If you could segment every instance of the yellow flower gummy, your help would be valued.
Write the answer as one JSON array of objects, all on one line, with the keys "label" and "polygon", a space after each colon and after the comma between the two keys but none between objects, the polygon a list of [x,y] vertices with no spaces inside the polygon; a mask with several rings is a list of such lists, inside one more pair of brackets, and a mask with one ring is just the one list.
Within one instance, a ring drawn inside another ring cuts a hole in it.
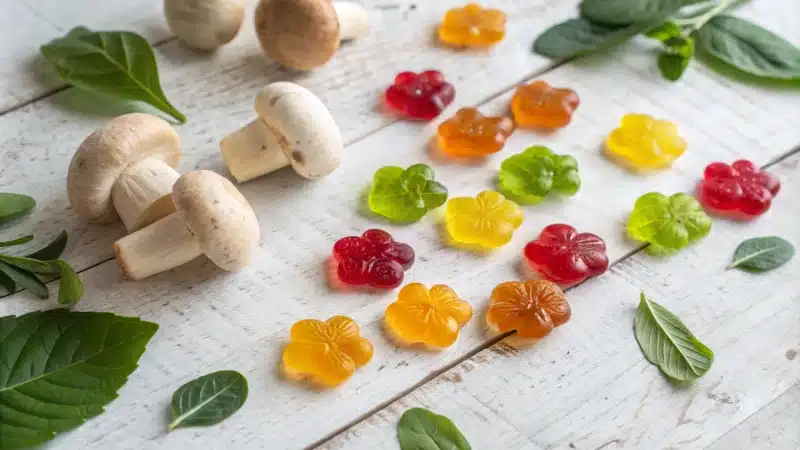
[{"label": "yellow flower gummy", "polygon": [[506,15],[501,10],[484,8],[475,3],[470,3],[461,8],[454,8],[448,11],[439,27],[438,33],[441,41],[455,47],[469,47],[480,48],[489,47],[501,41],[505,35]]},{"label": "yellow flower gummy", "polygon": [[687,142],[679,136],[677,126],[672,122],[665,120],[659,120],[644,114],[627,114],[622,119],[619,127],[612,131],[607,138],[605,147],[606,155],[629,169],[639,171],[651,171],[670,167],[675,160],[685,153]]},{"label": "yellow flower gummy", "polygon": [[468,302],[461,300],[448,285],[435,285],[429,290],[422,283],[412,283],[405,286],[400,290],[398,299],[387,307],[384,318],[387,328],[395,338],[403,344],[410,345],[421,343],[433,348],[446,348],[453,344],[457,339],[460,329],[472,318],[472,307]]},{"label": "yellow flower gummy", "polygon": [[456,244],[475,245],[490,249],[501,247],[510,241],[516,229],[520,227],[524,218],[520,207],[496,191],[487,190],[480,193],[475,198],[467,197],[461,197],[453,198],[447,202],[445,221],[447,230],[450,237]]}]

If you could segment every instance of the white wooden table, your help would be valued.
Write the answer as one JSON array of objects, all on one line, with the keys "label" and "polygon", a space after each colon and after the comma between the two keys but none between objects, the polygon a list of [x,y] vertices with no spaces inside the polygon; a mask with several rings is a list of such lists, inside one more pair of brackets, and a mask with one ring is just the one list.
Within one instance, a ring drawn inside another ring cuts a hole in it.
[{"label": "white wooden table", "polygon": [[[452,418],[476,449],[800,449],[800,313],[800,257],[764,276],[723,270],[737,245],[745,238],[777,234],[800,246],[800,90],[769,90],[735,82],[695,63],[676,85],[659,79],[653,53],[640,41],[612,57],[596,56],[557,67],[529,51],[534,37],[547,26],[573,15],[577,0],[486,0],[509,13],[508,37],[489,52],[453,51],[436,45],[432,32],[445,10],[465,0],[364,0],[374,24],[369,38],[346,46],[327,67],[301,76],[282,70],[261,55],[251,26],[252,6],[238,38],[212,56],[193,53],[169,37],[158,0],[60,0],[5,0],[0,21],[0,191],[27,193],[39,202],[31,218],[3,232],[2,238],[32,231],[42,243],[66,228],[71,238],[65,257],[79,271],[87,293],[76,309],[140,316],[161,325],[133,375],[104,414],[51,442],[58,449],[396,449],[395,427],[399,417],[408,407],[423,406]],[[253,95],[266,83],[292,79],[318,93],[333,112],[348,146],[342,167],[326,179],[310,183],[287,169],[239,186],[260,217],[262,233],[260,254],[249,268],[231,275],[202,260],[140,282],[122,281],[110,244],[123,235],[123,226],[86,224],[70,210],[65,193],[66,169],[82,138],[110,118],[86,107],[85,96],[63,86],[38,58],[38,46],[80,24],[97,29],[132,29],[154,42],[165,93],[190,121],[178,127],[185,154],[180,171],[202,168],[226,173],[217,147],[220,138],[251,120]],[[501,160],[531,144],[543,144],[579,159],[584,188],[573,198],[525,208],[526,220],[509,245],[487,258],[458,251],[442,244],[436,213],[413,226],[397,227],[375,222],[357,213],[361,192],[380,165],[432,164],[452,195],[471,195],[491,187]],[[571,126],[549,137],[519,130],[485,167],[466,167],[432,159],[427,147],[437,124],[400,122],[380,111],[380,95],[398,70],[442,70],[456,84],[457,99],[440,118],[444,119],[463,105],[478,105],[484,113],[504,113],[516,84],[539,78],[577,90],[583,100]],[[453,347],[441,353],[423,353],[394,347],[381,332],[382,313],[395,294],[330,293],[322,266],[335,240],[378,225],[416,248],[419,259],[406,281],[448,284],[473,304],[476,314]],[[534,348],[518,350],[485,337],[483,316],[491,289],[499,282],[516,279],[520,249],[545,225],[560,221],[605,237],[613,266],[606,274],[569,291],[573,319]],[[623,234],[624,224],[636,198],[647,191],[691,191],[707,162],[748,157],[779,175],[784,187],[769,213],[748,225],[716,219],[709,237],[671,257],[658,259],[644,254]],[[326,318],[336,313],[352,316],[375,345],[375,358],[339,389],[317,392],[281,379],[278,360],[292,323],[303,318]],[[690,387],[676,390],[643,358],[632,333],[633,316],[641,290],[679,315],[717,355],[710,372]],[[642,112],[674,120],[690,147],[672,169],[648,176],[632,175],[606,160],[599,151],[604,137],[626,112]],[[166,432],[168,404],[174,389],[192,378],[219,369],[237,369],[250,380],[250,396],[242,410],[218,426]],[[795,0],[758,0],[736,11],[800,44],[800,4]],[[21,292],[0,300],[0,316],[56,306]]]}]

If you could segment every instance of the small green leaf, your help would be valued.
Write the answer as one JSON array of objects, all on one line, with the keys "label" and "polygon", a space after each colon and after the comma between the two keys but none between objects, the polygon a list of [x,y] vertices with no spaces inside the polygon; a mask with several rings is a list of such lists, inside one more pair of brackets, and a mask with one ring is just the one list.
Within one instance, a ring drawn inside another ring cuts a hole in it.
[{"label": "small green leaf", "polygon": [[[73,304],[79,300],[83,295],[84,291],[83,285],[69,264],[64,261],[60,260],[41,261],[29,258],[4,255],[0,255],[0,261],[21,271],[44,275],[59,275],[60,279],[58,302],[61,304]],[[22,285],[24,284],[16,280],[18,284]]]},{"label": "small green leaf", "polygon": [[678,81],[688,66],[690,59],[682,56],[665,52],[659,53],[658,61],[658,65],[660,72],[664,78],[670,81]]},{"label": "small green leaf", "polygon": [[695,337],[678,317],[659,304],[648,299],[643,292],[634,319],[635,336],[644,355],[649,362],[658,366],[665,375],[671,379],[678,381],[690,381],[698,379],[707,373],[713,363],[714,355],[712,351]]},{"label": "small green leaf", "polygon": [[16,290],[16,283],[7,275],[0,269],[0,285],[6,290],[8,295],[13,294]]},{"label": "small green leaf", "polygon": [[765,272],[776,268],[786,263],[794,256],[795,252],[794,246],[789,242],[782,238],[775,236],[748,239],[742,242],[737,248],[734,255],[733,261],[726,269],[740,268],[756,272]]},{"label": "small green leaf", "polygon": [[436,414],[424,408],[412,408],[404,412],[398,423],[397,432],[401,450],[471,450],[471,447],[463,435],[451,420],[444,416]]},{"label": "small green leaf", "polygon": [[669,39],[681,36],[682,32],[681,28],[673,22],[667,22],[657,27],[652,29],[644,34],[648,37],[663,42]]},{"label": "small green leaf", "polygon": [[761,27],[746,20],[721,14],[711,19],[695,33],[698,53],[713,58],[750,75],[761,78],[781,80],[800,80],[800,49],[781,37]]},{"label": "small green leaf", "polygon": [[33,198],[22,194],[6,193],[0,193],[0,224],[6,223],[11,221],[30,212],[35,207],[36,203]]},{"label": "small green leaf", "polygon": [[368,201],[371,211],[392,221],[397,222],[409,223],[418,221],[431,210],[441,206],[446,201],[448,193],[446,187],[434,180],[434,172],[429,166],[422,164],[417,164],[405,169],[395,166],[387,166],[380,169],[374,174],[372,185],[369,194]]},{"label": "small green leaf", "polygon": [[0,247],[6,247],[20,245],[31,241],[35,237],[32,235],[28,235],[9,241],[4,241],[0,242]]},{"label": "small green leaf", "polygon": [[638,198],[629,219],[627,226],[628,235],[635,240],[649,243],[648,251],[654,254],[663,255],[670,254],[687,246],[691,243],[705,236],[710,232],[712,223],[711,219],[704,211],[699,203],[690,195],[683,193],[678,193],[669,197],[657,192],[653,192],[642,195]]},{"label": "small green leaf", "polygon": [[238,372],[227,370],[208,374],[188,382],[182,386],[173,394],[171,406],[172,421],[168,426],[169,431],[177,428],[193,426],[207,426],[221,422],[239,410],[246,400],[248,393],[248,386],[245,377]]},{"label": "small green leaf", "polygon": [[571,19],[553,26],[538,36],[533,45],[533,52],[554,59],[568,59],[608,49],[628,40],[637,35],[660,25],[667,18],[664,17],[650,21],[619,27],[603,25],[591,22],[585,19]]},{"label": "small green leaf", "polygon": [[160,85],[157,64],[153,50],[147,40],[134,32],[120,31],[93,32],[83,27],[79,27],[69,32],[66,36],[52,40],[40,48],[44,58],[54,65],[59,76],[66,82],[82,89],[116,97],[124,100],[144,102],[172,116],[181,123],[186,123],[186,117],[168,101]]},{"label": "small green leaf", "polygon": [[45,247],[27,256],[27,258],[45,261],[58,259],[63,252],[67,244],[68,236],[66,231],[62,231],[52,242]]},{"label": "small green leaf", "polygon": [[583,0],[579,7],[581,16],[591,22],[612,25],[626,25],[654,20],[673,14],[683,6],[683,0]]},{"label": "small green leaf", "polygon": [[10,265],[0,260],[0,270],[9,278],[23,289],[26,289],[40,299],[47,299],[49,296],[49,292],[45,284],[37,277],[33,274],[29,272]]},{"label": "small green leaf", "polygon": [[542,146],[533,146],[528,148],[523,152],[512,156],[503,161],[498,177],[498,183],[503,194],[520,204],[535,204],[552,192],[565,196],[571,196],[577,193],[581,184],[577,162],[572,156],[555,154],[549,148]]}]

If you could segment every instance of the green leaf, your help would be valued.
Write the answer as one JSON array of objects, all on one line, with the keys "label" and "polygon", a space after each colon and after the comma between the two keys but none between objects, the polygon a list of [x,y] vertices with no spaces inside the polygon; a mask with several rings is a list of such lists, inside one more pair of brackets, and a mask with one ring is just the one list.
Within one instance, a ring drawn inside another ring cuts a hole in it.
[{"label": "green leaf", "polygon": [[652,192],[643,195],[637,199],[627,225],[628,234],[632,239],[650,244],[649,251],[656,254],[666,255],[674,252],[707,235],[710,231],[712,222],[710,217],[706,214],[699,203],[690,195],[683,193],[678,193],[669,197],[657,192]]},{"label": "green leaf", "polygon": [[[82,283],[69,264],[61,260],[41,261],[29,258],[5,255],[0,255],[0,261],[22,271],[27,272],[44,275],[59,275],[60,279],[58,303],[67,305],[76,303],[83,296],[84,288]],[[21,286],[23,283],[17,281]]]},{"label": "green leaf", "polygon": [[658,64],[660,72],[664,78],[670,81],[678,81],[687,67],[691,59],[683,56],[665,52],[659,53]]},{"label": "green leaf", "polygon": [[749,21],[722,14],[711,19],[695,33],[698,53],[715,59],[752,76],[768,79],[783,80],[800,80],[800,49],[779,36]]},{"label": "green leaf", "polygon": [[648,37],[663,42],[669,39],[679,37],[681,36],[682,32],[681,28],[673,22],[667,22],[657,27],[652,29],[644,34]]},{"label": "green leaf", "polygon": [[34,312],[19,316],[7,316],[0,318],[0,354],[4,362],[0,366],[0,449],[15,449],[37,445],[52,439],[56,434],[70,430],[104,411],[104,406],[116,398],[118,389],[125,384],[129,376],[137,367],[137,363],[159,325],[135,318],[96,312],[73,312],[62,309]]},{"label": "green leaf", "polygon": [[16,284],[20,286],[22,289],[26,289],[40,299],[47,299],[49,296],[49,292],[45,284],[33,274],[29,272],[7,264],[0,260],[0,272],[2,272]]},{"label": "green leaf", "polygon": [[27,256],[27,258],[35,259],[44,261],[58,259],[63,252],[67,244],[68,236],[66,231],[62,231],[52,242],[45,247]]},{"label": "green leaf", "polygon": [[0,242],[0,247],[6,247],[20,245],[31,241],[35,237],[32,235],[28,235],[9,241],[4,241]]},{"label": "green leaf", "polygon": [[533,204],[540,201],[551,192],[566,196],[571,196],[577,193],[580,188],[581,183],[577,161],[572,156],[555,154],[549,148],[542,146],[531,146],[521,153],[510,157],[503,161],[498,177],[498,183],[503,194],[520,204]]},{"label": "green leaf", "polygon": [[83,27],[71,30],[65,37],[54,39],[40,48],[44,57],[55,66],[57,72],[64,81],[82,89],[116,97],[127,101],[142,101],[172,116],[182,123],[186,123],[186,117],[169,102],[163,92],[160,84],[156,59],[152,48],[145,38],[135,33],[124,31],[93,32]]},{"label": "green leaf", "polygon": [[756,272],[765,272],[776,268],[786,263],[794,256],[795,252],[794,246],[789,242],[782,238],[775,236],[748,239],[742,242],[737,248],[734,255],[733,261],[727,268],[729,269],[738,267],[744,269]]},{"label": "green leaf", "polygon": [[601,51],[611,48],[663,23],[667,16],[649,21],[621,27],[597,24],[584,19],[571,19],[553,26],[538,36],[533,45],[533,52],[554,59],[567,59]]},{"label": "green leaf", "polygon": [[649,362],[658,366],[667,377],[677,381],[692,381],[698,379],[708,372],[713,362],[714,356],[713,352],[693,335],[688,328],[679,318],[659,304],[648,299],[642,292],[634,321],[635,336],[644,355]]},{"label": "green leaf", "polygon": [[35,207],[36,203],[33,198],[22,194],[8,193],[0,193],[0,224],[4,224],[28,213]]},{"label": "green leaf", "polygon": [[8,295],[13,294],[16,290],[16,283],[10,277],[0,270],[0,285],[6,290]]},{"label": "green leaf", "polygon": [[683,0],[583,0],[579,7],[581,16],[590,21],[596,23],[614,25],[626,25],[654,20],[676,13],[683,5]]},{"label": "green leaf", "polygon": [[436,414],[424,408],[411,408],[402,414],[397,427],[397,432],[401,450],[472,450],[466,439],[451,420],[444,416]]},{"label": "green leaf", "polygon": [[168,430],[184,427],[195,426],[207,426],[221,422],[239,410],[246,400],[248,393],[248,385],[244,376],[238,372],[229,370],[216,372],[202,376],[183,385],[173,394],[171,406],[172,421],[168,426]]},{"label": "green leaf", "polygon": [[372,185],[369,194],[368,201],[371,211],[392,221],[408,223],[419,221],[427,212],[440,206],[446,201],[448,193],[446,187],[434,180],[434,172],[429,166],[422,164],[416,164],[405,169],[395,166],[387,166],[380,169],[374,174]]}]

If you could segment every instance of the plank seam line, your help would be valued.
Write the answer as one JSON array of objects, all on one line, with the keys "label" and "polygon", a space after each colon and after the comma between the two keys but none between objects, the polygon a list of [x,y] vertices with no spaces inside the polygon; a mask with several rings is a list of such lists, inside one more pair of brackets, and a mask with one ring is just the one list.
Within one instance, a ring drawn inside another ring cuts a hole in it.
[{"label": "plank seam line", "polygon": [[[515,333],[511,331],[497,335],[479,345],[450,363],[430,373],[420,380],[391,398],[379,404],[355,419],[348,424],[338,428],[322,438],[307,446],[304,450],[313,450],[328,442],[374,415],[379,413],[395,402],[403,398],[459,365],[465,361],[499,343]],[[760,168],[766,169],[780,163],[795,154],[800,153],[800,144],[775,158]],[[619,258],[609,265],[609,270],[644,250],[649,245],[645,244],[630,251]],[[588,279],[565,290],[566,292],[592,280]]]}]

